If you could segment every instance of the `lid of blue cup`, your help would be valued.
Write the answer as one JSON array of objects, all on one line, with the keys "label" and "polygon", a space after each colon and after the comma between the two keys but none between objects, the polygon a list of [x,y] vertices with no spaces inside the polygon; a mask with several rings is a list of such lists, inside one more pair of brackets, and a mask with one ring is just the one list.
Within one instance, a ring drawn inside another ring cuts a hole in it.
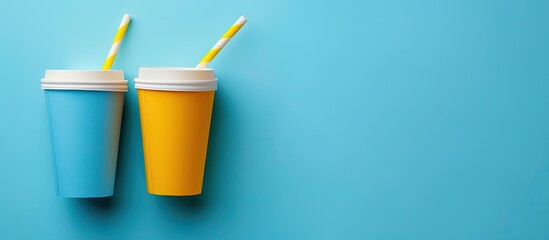
[{"label": "lid of blue cup", "polygon": [[127,92],[127,87],[128,81],[124,79],[123,71],[119,70],[101,71],[103,70],[46,70],[44,78],[41,79],[41,88],[47,90],[78,90],[101,91],[106,91]]}]

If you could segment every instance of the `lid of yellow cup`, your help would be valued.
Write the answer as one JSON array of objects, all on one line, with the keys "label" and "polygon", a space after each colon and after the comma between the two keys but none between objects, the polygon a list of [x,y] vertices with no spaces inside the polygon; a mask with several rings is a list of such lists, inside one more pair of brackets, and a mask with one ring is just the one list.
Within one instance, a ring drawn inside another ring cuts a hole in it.
[{"label": "lid of yellow cup", "polygon": [[135,87],[138,89],[158,90],[171,91],[213,91],[217,90],[217,80],[214,75],[214,69],[208,69],[184,68],[174,67],[143,67],[139,69],[139,73],[137,78],[135,78]]}]

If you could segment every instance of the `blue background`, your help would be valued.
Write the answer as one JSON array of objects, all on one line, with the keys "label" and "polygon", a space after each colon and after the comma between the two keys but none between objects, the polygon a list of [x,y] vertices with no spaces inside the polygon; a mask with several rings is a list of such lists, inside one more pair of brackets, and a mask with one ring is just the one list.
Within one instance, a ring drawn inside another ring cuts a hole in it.
[{"label": "blue background", "polygon": [[[549,2],[542,0],[515,1],[493,0],[391,0],[343,1],[283,0],[180,1],[174,0],[136,1],[43,1],[7,0],[0,6],[0,197],[0,239],[404,239],[549,239]],[[44,95],[39,82],[46,69],[100,69],[121,18],[125,12],[134,16],[113,68],[123,69],[132,86],[126,97],[115,196],[109,199],[83,200],[56,197]],[[157,197],[146,193],[138,106],[133,81],[140,66],[193,66],[242,13],[250,20],[212,63],[220,82],[215,105],[203,195],[184,198]]]}]

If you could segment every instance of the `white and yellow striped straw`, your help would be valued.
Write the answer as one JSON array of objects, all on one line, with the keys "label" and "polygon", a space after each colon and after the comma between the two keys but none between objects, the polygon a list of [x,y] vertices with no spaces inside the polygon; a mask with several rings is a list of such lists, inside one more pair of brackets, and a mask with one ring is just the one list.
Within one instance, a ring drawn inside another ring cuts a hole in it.
[{"label": "white and yellow striped straw", "polygon": [[102,70],[106,70],[104,71],[110,70],[118,52],[121,43],[123,39],[131,18],[128,14],[125,14],[119,27],[115,37],[113,41],[112,45],[107,58],[103,66]]},{"label": "white and yellow striped straw", "polygon": [[198,69],[204,69],[220,51],[227,43],[240,29],[246,22],[248,20],[243,16],[241,16],[227,31],[222,37],[214,46],[203,58],[196,67]]}]

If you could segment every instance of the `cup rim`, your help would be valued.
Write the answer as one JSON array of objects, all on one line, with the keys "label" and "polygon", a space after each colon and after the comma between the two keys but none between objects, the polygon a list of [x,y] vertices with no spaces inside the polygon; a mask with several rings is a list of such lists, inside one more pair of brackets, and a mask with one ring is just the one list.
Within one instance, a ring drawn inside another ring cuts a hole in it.
[{"label": "cup rim", "polygon": [[128,81],[124,77],[124,72],[121,70],[105,70],[107,71],[99,70],[46,70],[44,76],[41,80],[41,88],[45,90],[85,90],[108,91],[127,91],[128,87]]},{"label": "cup rim", "polygon": [[195,71],[199,72],[204,71],[212,71],[215,69],[209,68],[199,69],[192,67],[154,67],[148,66],[146,67],[140,67],[140,69],[155,70],[174,70],[191,71]]}]

